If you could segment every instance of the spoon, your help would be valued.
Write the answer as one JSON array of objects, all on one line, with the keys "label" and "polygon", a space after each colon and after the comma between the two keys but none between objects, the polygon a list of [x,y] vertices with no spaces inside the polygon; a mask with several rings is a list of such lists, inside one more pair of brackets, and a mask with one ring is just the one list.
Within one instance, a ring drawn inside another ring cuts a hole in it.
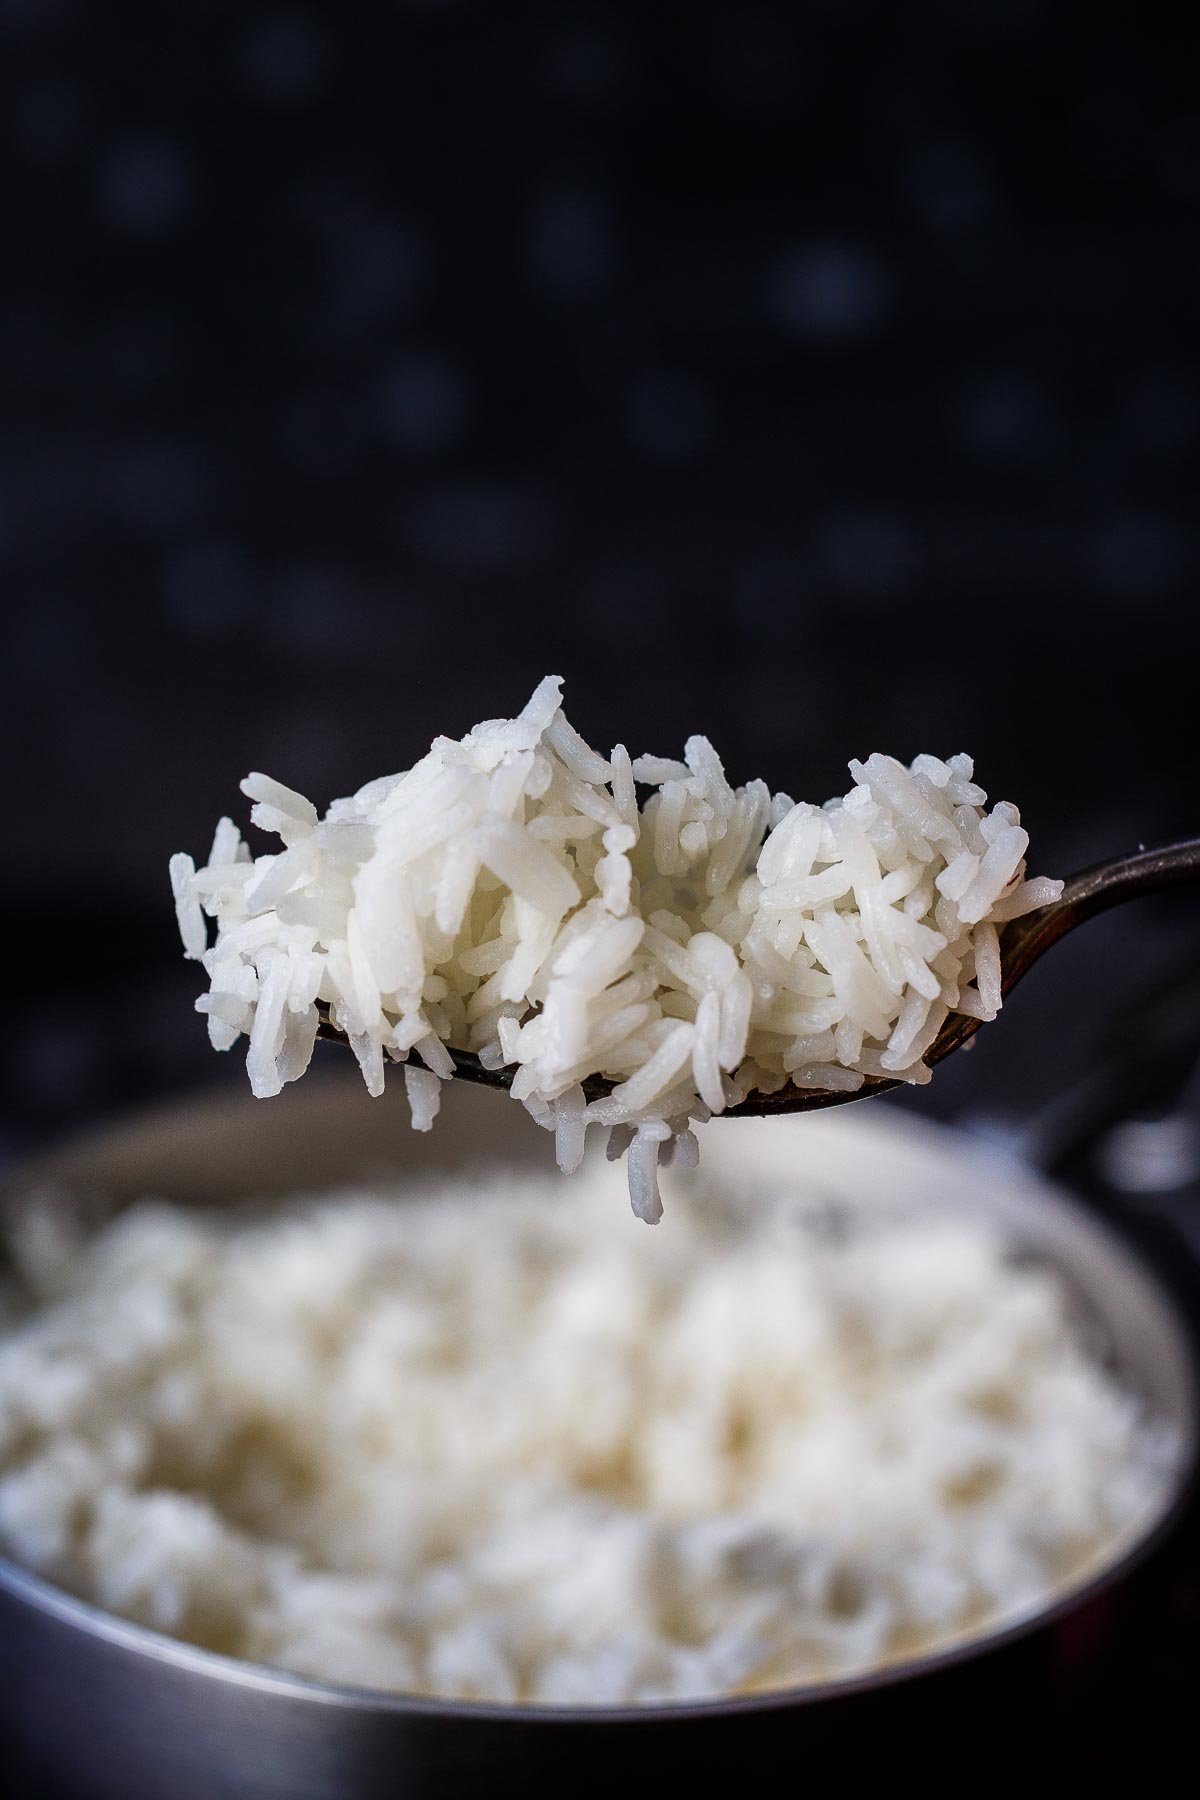
[{"label": "spoon", "polygon": [[[1200,879],[1200,838],[1193,838],[1097,864],[1068,879],[1059,900],[999,927],[1001,991],[1004,998],[1045,951],[1076,926],[1111,907],[1181,881]],[[789,1082],[772,1093],[752,1093],[741,1102],[726,1108],[723,1117],[761,1116],[804,1111],[875,1097],[906,1083],[868,1076],[855,1092],[800,1088]],[[475,1053],[446,1045],[459,1078],[507,1091],[516,1072],[515,1066],[485,1067]],[[969,1042],[983,1021],[952,1012],[922,1060],[931,1066]],[[610,1092],[615,1082],[595,1075],[582,1082],[585,1096],[591,1101]],[[318,1036],[346,1044],[345,1034],[331,1023],[322,1005]]]}]

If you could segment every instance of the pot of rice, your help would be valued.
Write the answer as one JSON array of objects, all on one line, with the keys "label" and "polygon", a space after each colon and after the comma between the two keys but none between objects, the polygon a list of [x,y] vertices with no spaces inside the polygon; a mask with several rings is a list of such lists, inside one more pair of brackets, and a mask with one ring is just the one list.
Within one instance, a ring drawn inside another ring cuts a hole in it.
[{"label": "pot of rice", "polygon": [[74,1145],[22,1171],[5,1196],[0,1290],[0,1727],[30,1795],[189,1797],[439,1795],[750,1775],[763,1757],[836,1758],[839,1782],[872,1780],[906,1762],[928,1787],[957,1744],[1020,1760],[1035,1728],[1102,1692],[1107,1647],[1146,1616],[1195,1461],[1196,1386],[1190,1344],[1171,1300],[1125,1243],[1067,1196],[977,1143],[891,1112],[732,1122],[713,1133],[700,1171],[666,1172],[667,1219],[648,1234],[622,1202],[620,1171],[590,1158],[569,1182],[545,1172],[518,1109],[454,1083],[438,1133],[411,1134],[351,1083],[317,1077],[266,1107],[224,1096],[161,1111]]}]

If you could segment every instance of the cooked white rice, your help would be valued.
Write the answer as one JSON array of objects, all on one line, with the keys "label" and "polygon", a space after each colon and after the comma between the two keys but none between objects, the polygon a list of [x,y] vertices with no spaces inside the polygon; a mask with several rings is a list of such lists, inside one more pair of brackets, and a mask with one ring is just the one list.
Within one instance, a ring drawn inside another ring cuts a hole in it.
[{"label": "cooked white rice", "polygon": [[[689,738],[683,762],[591,751],[562,715],[559,677],[546,677],[518,718],[481,723],[461,741],[440,738],[412,771],[374,781],[319,815],[311,802],[261,773],[243,781],[254,824],[282,838],[282,852],[253,857],[230,818],[220,820],[206,865],[176,854],[169,868],[186,955],[204,963],[211,990],[197,1001],[218,1050],[246,1035],[253,1092],[271,1096],[308,1067],[323,1001],[351,1043],[371,1094],[382,1093],[386,1061],[405,1062],[414,1126],[427,1130],[437,1109],[436,1081],[452,1074],[446,1043],[517,1070],[510,1090],[555,1137],[562,1168],[578,1165],[588,1124],[612,1128],[612,1153],[628,1150],[632,1206],[648,1222],[661,1216],[657,1166],[674,1154],[695,1155],[690,1125],[755,1092],[784,1085],[855,1091],[867,1076],[926,1082],[925,1055],[950,1012],[990,1021],[1001,1005],[997,924],[1057,899],[1062,883],[1024,877],[1028,837],[1011,803],[986,808],[969,756],[918,756],[909,768],[879,753],[849,765],[856,786],[821,807],[769,792],[761,780],[733,789],[710,742]],[[586,1104],[582,1082],[599,1074],[617,1082],[612,1094]],[[217,918],[216,942],[209,948],[204,914]],[[639,808],[635,781],[653,790]]]},{"label": "cooked white rice", "polygon": [[590,1164],[569,1196],[489,1178],[426,1190],[408,1203],[359,1191],[222,1214],[144,1202],[89,1239],[63,1196],[49,1197],[15,1224],[12,1249],[19,1272],[0,1344],[0,1550],[111,1611],[206,1647],[324,1679],[453,1697],[600,1705],[747,1692],[847,1674],[925,1649],[1032,1607],[1138,1529],[1161,1493],[1168,1447],[1080,1340],[1055,1277],[1011,1260],[987,1229],[962,1217],[880,1217],[869,1205],[757,1184],[723,1203],[700,1187],[648,1244]]}]

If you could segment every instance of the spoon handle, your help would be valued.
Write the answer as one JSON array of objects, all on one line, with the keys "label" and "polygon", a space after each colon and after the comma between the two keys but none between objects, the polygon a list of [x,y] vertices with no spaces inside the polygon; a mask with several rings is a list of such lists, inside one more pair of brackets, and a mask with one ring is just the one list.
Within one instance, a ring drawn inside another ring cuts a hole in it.
[{"label": "spoon handle", "polygon": [[1076,926],[1116,905],[1186,880],[1200,881],[1200,838],[1189,838],[1161,847],[1145,849],[1092,866],[1067,880],[1061,899],[1006,926],[1001,934],[1002,991],[1006,995],[1026,971],[1051,946]]}]

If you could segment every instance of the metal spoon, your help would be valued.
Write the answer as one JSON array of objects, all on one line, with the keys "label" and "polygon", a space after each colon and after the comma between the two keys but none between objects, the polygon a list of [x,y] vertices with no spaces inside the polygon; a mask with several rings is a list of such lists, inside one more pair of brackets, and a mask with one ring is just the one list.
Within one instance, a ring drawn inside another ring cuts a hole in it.
[{"label": "metal spoon", "polygon": [[[1058,901],[999,927],[1002,991],[1004,998],[1039,957],[1068,932],[1086,920],[1118,904],[1182,881],[1200,879],[1200,838],[1193,838],[1095,865],[1068,879]],[[801,1112],[877,1096],[904,1084],[898,1080],[867,1077],[855,1092],[800,1088],[789,1082],[772,1093],[753,1093],[720,1115],[727,1118]],[[517,1070],[511,1066],[486,1068],[474,1052],[446,1046],[459,1078],[507,1090]],[[951,1013],[923,1060],[932,1066],[964,1045],[980,1027],[980,1019]],[[589,1100],[608,1094],[616,1083],[598,1076],[586,1079],[582,1085]],[[319,1036],[346,1044],[345,1036],[322,1011]]]}]

